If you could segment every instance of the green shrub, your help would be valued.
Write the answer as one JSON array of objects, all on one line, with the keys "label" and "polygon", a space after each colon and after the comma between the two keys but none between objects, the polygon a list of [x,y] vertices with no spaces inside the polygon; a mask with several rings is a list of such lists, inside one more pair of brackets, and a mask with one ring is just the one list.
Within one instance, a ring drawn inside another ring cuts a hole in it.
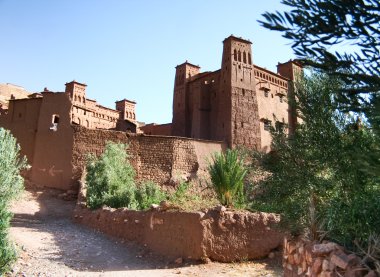
[{"label": "green shrub", "polygon": [[20,148],[15,139],[7,130],[0,128],[0,204],[0,275],[9,269],[9,265],[15,260],[16,254],[14,249],[8,239],[8,232],[12,215],[9,210],[10,203],[23,189],[23,179],[20,175],[20,170],[27,168],[26,158],[19,158],[19,154]]},{"label": "green shrub", "polygon": [[91,209],[99,208],[103,205],[115,208],[124,207],[132,209],[136,209],[138,206],[135,196],[136,186],[134,180],[135,172],[128,160],[127,145],[109,142],[106,145],[104,153],[98,158],[93,155],[89,156],[86,169],[87,169],[86,184],[87,182],[87,203]]},{"label": "green shrub", "polygon": [[147,181],[138,186],[135,193],[136,200],[138,204],[138,208],[142,210],[149,208],[153,204],[161,204],[159,203],[167,198],[167,197],[166,193],[162,191],[161,187],[158,185],[151,181]]},{"label": "green shrub", "polygon": [[212,184],[221,203],[223,205],[231,206],[235,203],[240,202],[244,194],[244,179],[247,173],[247,170],[244,164],[243,160],[240,156],[238,150],[232,150],[228,149],[225,153],[215,153],[212,158],[212,164],[209,165],[208,169],[211,179]]}]

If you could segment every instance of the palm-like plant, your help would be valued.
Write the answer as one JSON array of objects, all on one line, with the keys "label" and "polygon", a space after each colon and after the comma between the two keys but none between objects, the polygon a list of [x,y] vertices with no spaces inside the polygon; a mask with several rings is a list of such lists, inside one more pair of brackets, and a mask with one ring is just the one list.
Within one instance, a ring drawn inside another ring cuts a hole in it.
[{"label": "palm-like plant", "polygon": [[212,157],[212,163],[209,164],[208,169],[211,179],[211,181],[221,204],[228,206],[232,206],[235,196],[243,195],[244,178],[246,175],[248,173],[243,160],[240,156],[237,150],[232,150],[228,149],[225,153],[215,153]]}]

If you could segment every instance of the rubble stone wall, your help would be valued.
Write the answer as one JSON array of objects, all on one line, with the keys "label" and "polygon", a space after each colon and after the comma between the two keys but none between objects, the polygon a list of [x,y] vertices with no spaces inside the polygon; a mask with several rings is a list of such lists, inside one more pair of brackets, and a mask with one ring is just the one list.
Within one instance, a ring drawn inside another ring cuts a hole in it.
[{"label": "rubble stone wall", "polygon": [[347,252],[344,248],[333,242],[327,242],[319,243],[301,239],[295,240],[285,240],[284,245],[284,255],[283,263],[284,269],[284,277],[303,276],[328,277],[337,277],[341,276],[354,277],[376,277],[377,275],[372,271],[368,272],[367,268],[363,267],[361,259],[354,254]]},{"label": "rubble stone wall", "polygon": [[74,135],[73,154],[72,158],[73,170],[73,175],[78,181],[85,165],[86,157],[89,153],[100,155],[103,151],[107,141],[126,143],[129,145],[130,162],[135,169],[137,174],[137,178],[141,180],[150,180],[160,184],[167,184],[176,181],[186,180],[198,177],[206,171],[207,165],[207,160],[212,153],[222,151],[225,147],[222,142],[205,141],[179,137],[157,136],[134,135],[122,132],[106,130],[95,130],[73,125]]}]

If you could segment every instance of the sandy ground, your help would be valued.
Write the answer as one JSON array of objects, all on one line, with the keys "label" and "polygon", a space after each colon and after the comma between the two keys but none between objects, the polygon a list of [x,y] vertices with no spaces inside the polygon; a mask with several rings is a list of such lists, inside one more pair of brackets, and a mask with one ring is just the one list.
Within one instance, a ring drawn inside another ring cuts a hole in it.
[{"label": "sandy ground", "polygon": [[280,261],[280,254],[276,253],[277,257],[260,261],[228,264],[216,263],[199,264],[185,260],[181,263],[153,254],[146,247],[114,239],[80,225],[71,222],[71,215],[75,205],[75,201],[65,201],[57,197],[58,191],[47,189],[28,188],[13,205],[12,210],[15,214],[10,232],[11,237],[19,251],[19,259],[13,266],[10,276],[205,276],[209,277],[216,276],[283,276]]}]

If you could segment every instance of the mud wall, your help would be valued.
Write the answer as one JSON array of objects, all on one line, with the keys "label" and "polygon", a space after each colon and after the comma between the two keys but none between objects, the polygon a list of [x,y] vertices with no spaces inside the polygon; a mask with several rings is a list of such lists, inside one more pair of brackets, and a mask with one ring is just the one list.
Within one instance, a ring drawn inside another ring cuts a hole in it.
[{"label": "mud wall", "polygon": [[179,257],[196,260],[208,258],[215,261],[226,262],[260,258],[267,256],[272,250],[280,246],[284,236],[274,228],[279,222],[279,217],[273,214],[259,213],[252,213],[245,211],[226,211],[210,210],[203,212],[161,211],[156,210],[142,211],[135,211],[124,209],[103,208],[92,211],[88,209],[83,204],[77,206],[74,215],[75,221],[115,237],[143,244],[156,253],[175,258]]},{"label": "mud wall", "polygon": [[107,141],[120,142],[129,144],[130,161],[136,171],[138,179],[151,180],[160,184],[167,184],[175,181],[186,180],[190,178],[194,178],[204,173],[207,167],[207,160],[212,153],[222,151],[225,147],[222,142],[214,142],[177,137],[159,136],[131,135],[121,132],[105,130],[94,130],[85,128],[78,126],[72,126],[74,135],[72,162],[73,166],[73,175],[76,179],[80,178],[88,153],[101,154]]}]

